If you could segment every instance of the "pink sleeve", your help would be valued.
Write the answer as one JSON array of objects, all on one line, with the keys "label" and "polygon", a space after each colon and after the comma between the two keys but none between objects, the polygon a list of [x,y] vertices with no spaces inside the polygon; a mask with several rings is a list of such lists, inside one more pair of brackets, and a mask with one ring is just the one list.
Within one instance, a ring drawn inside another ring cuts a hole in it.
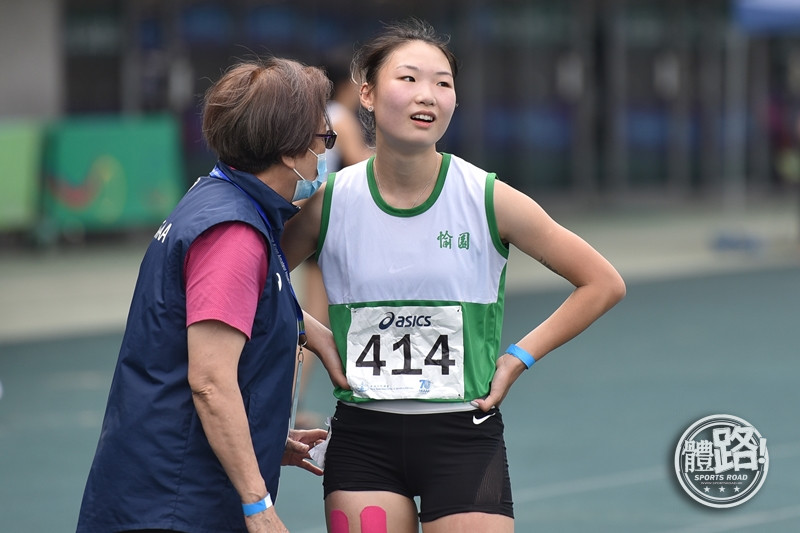
[{"label": "pink sleeve", "polygon": [[265,284],[268,267],[267,243],[264,238],[254,227],[242,222],[227,222],[209,228],[193,242],[185,258],[184,275],[186,286],[186,298],[187,326],[203,320],[217,320],[236,328],[250,338],[257,305]]}]

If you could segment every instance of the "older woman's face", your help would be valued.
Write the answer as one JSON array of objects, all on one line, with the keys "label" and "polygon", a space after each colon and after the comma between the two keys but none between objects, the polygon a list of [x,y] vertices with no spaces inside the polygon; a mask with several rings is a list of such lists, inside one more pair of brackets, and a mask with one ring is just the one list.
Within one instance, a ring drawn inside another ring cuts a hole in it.
[{"label": "older woman's face", "polygon": [[[317,169],[318,157],[326,152],[324,137],[315,136],[309,149],[301,156],[297,158],[297,163],[296,170],[308,181],[314,180],[317,176]],[[322,121],[321,125],[317,128],[316,132],[320,134],[325,133],[329,128],[325,121]]]}]

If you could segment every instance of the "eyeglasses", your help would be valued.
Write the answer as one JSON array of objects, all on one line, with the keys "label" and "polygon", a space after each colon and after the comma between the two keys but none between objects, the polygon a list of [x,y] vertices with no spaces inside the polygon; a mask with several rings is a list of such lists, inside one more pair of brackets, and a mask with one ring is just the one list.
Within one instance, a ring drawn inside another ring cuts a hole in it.
[{"label": "eyeglasses", "polygon": [[324,144],[326,149],[331,149],[334,147],[337,137],[337,133],[334,131],[329,129],[325,133],[319,134],[315,134],[316,137],[320,137],[324,139]]}]

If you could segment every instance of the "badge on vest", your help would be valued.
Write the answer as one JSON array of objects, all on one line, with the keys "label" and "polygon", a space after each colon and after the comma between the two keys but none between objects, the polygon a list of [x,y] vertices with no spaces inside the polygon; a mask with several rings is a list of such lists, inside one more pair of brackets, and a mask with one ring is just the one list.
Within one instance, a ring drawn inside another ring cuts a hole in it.
[{"label": "badge on vest", "polygon": [[464,362],[463,317],[460,306],[379,306],[351,308],[351,322],[347,337],[347,378],[355,397],[374,399],[464,399]]}]

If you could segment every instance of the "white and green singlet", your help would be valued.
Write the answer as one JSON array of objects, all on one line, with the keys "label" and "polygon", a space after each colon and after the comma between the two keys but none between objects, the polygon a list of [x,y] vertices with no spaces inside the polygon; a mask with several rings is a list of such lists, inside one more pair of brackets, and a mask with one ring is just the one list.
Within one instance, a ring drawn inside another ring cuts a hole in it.
[{"label": "white and green singlet", "polygon": [[328,180],[325,192],[317,257],[328,295],[330,322],[351,390],[336,389],[334,395],[341,400],[354,403],[378,400],[421,400],[433,402],[466,402],[487,395],[498,355],[503,317],[505,271],[509,250],[499,237],[493,206],[494,176],[459,158],[445,153],[432,194],[422,205],[409,209],[396,209],[381,199],[373,172],[373,159],[345,168]]}]

